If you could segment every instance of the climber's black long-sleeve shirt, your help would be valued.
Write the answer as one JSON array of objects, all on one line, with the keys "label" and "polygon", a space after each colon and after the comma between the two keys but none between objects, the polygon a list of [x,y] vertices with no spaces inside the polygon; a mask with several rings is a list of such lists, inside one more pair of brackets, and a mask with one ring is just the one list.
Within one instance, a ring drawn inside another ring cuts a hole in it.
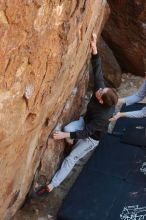
[{"label": "climber's black long-sleeve shirt", "polygon": [[85,138],[90,137],[96,140],[99,140],[106,132],[108,128],[109,122],[109,117],[110,119],[113,115],[115,108],[114,106],[110,107],[104,105],[99,103],[95,95],[95,92],[100,88],[105,88],[105,87],[102,70],[100,57],[99,56],[97,53],[96,55],[92,55],[91,60],[93,70],[94,78],[94,85],[93,94],[87,107],[87,111],[84,117],[85,123],[85,128],[82,130],[81,130],[74,132],[70,132],[70,137],[74,139],[81,139]]}]

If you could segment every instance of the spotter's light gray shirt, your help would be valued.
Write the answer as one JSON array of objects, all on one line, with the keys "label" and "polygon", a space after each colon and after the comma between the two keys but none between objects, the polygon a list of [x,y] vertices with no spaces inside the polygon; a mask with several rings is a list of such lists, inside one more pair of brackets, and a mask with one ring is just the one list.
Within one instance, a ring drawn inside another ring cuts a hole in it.
[{"label": "spotter's light gray shirt", "polygon": [[[144,82],[136,93],[130,96],[124,98],[125,100],[125,102],[127,106],[141,101],[142,100],[143,100],[146,95],[146,80],[144,80]],[[126,112],[126,117],[133,118],[141,118],[146,117],[146,107],[144,107],[140,110],[128,112]]]}]

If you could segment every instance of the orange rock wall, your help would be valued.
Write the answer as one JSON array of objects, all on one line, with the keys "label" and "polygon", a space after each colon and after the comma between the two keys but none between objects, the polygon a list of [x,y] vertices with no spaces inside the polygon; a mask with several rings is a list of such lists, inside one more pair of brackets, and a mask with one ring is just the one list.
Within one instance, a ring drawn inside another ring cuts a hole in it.
[{"label": "orange rock wall", "polygon": [[[103,24],[107,17],[108,9],[106,0],[76,0],[72,1],[68,0],[27,0],[23,1],[19,0],[1,0],[0,3],[0,97],[0,193],[0,219],[5,220],[9,220],[21,205],[29,189],[38,166],[41,160],[44,161],[43,156],[47,157],[45,151],[47,149],[49,160],[52,167],[48,170],[50,178],[59,160],[59,156],[63,148],[62,144],[57,151],[49,136],[57,124],[65,105],[70,98],[73,90],[76,86],[79,79],[85,80],[84,73],[84,68],[89,52],[89,41],[96,22],[98,25],[96,32],[100,35]],[[81,99],[85,91],[85,86],[81,91],[80,98],[76,107],[73,103],[75,110],[80,105]],[[67,109],[69,118],[70,114],[71,105]]]}]

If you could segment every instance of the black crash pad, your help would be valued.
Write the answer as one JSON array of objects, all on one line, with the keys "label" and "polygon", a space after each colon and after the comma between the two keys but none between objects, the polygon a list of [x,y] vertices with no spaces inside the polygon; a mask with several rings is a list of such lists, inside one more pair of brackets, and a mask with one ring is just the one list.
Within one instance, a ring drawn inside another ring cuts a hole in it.
[{"label": "black crash pad", "polygon": [[[146,118],[120,118],[121,119],[117,119],[119,120],[117,121],[113,131],[114,134],[114,132],[118,134],[119,133],[123,133],[125,130],[127,126],[135,124],[139,124],[145,126],[146,126]],[[138,103],[131,105],[127,106],[124,104],[121,109],[121,112],[134,111],[139,110],[146,106],[146,104],[142,103]]]},{"label": "black crash pad", "polygon": [[[57,219],[62,220],[94,220],[99,219],[101,220],[106,219],[113,205],[117,199],[120,195],[124,183],[119,179],[99,172],[92,171],[90,170],[87,175],[87,173],[83,171],[67,196],[64,202],[62,207],[59,212],[58,217]],[[111,190],[108,189],[110,188]]]},{"label": "black crash pad", "polygon": [[[133,184],[125,183],[124,187],[122,188],[120,196],[116,198],[118,199],[116,201],[113,205],[107,218],[105,219],[112,220],[145,220],[146,218],[146,193],[144,188],[139,184],[137,185]],[[104,218],[101,217],[101,220],[104,220]]]},{"label": "black crash pad", "polygon": [[[62,220],[99,220],[97,219],[104,220],[137,220],[146,219],[146,193],[142,186],[139,184],[131,184],[114,177],[100,173],[90,172],[91,179],[87,179],[84,172],[81,175],[81,179],[78,179],[76,183],[64,202],[62,207],[59,212],[57,219]],[[132,218],[134,211],[138,216],[142,212],[138,213],[138,209],[142,209],[140,208],[144,209],[142,214],[145,218]],[[84,185],[82,190],[80,183]],[[83,181],[86,179],[86,182]]]},{"label": "black crash pad", "polygon": [[86,173],[90,172],[90,170],[98,171],[113,176],[120,178],[124,180],[126,179],[135,183],[139,183],[144,184],[146,183],[146,177],[140,170],[143,164],[146,160],[146,150],[136,147],[134,147],[131,145],[124,144],[120,142],[120,137],[116,137],[108,134],[105,137],[101,142],[99,146],[96,149],[91,158],[88,162],[84,169]]},{"label": "black crash pad", "polygon": [[[145,152],[143,149],[124,144],[119,141],[120,137],[110,135],[106,135],[99,145],[96,149],[89,161],[88,161],[80,175],[65,199],[58,213],[58,220],[122,220],[129,220],[128,217],[121,217],[125,215],[125,211],[130,216],[129,212],[133,214],[132,208],[136,211],[145,206],[146,202],[145,188],[146,178],[143,172],[140,171],[142,165],[145,161]],[[133,207],[128,211],[129,206]],[[131,218],[130,220],[136,220]]]}]

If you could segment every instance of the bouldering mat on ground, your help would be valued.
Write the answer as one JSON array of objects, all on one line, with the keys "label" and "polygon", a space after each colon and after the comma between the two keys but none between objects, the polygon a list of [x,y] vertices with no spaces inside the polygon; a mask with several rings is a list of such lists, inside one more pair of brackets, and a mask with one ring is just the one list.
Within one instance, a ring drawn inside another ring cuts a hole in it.
[{"label": "bouldering mat on ground", "polygon": [[[63,205],[59,212],[58,217],[59,220],[88,220],[105,219],[113,205],[120,193],[124,183],[119,179],[99,172],[92,171],[90,170],[87,175],[87,173],[86,172],[82,172],[76,182],[67,196]],[[110,188],[111,190],[108,189]],[[106,211],[105,209],[106,206]]]},{"label": "bouldering mat on ground", "polygon": [[107,219],[105,220],[145,220],[146,218],[146,193],[142,186],[140,184],[138,185],[131,184],[127,183],[128,184],[125,184],[121,191],[121,193],[114,204],[110,211]]},{"label": "bouldering mat on ground", "polygon": [[[98,171],[109,174],[112,176],[114,176],[118,177],[122,179],[125,179],[131,174],[139,175],[140,181],[145,182],[146,180],[146,175],[145,177],[141,171],[140,173],[140,168],[142,167],[142,163],[146,161],[146,156],[145,158],[146,151],[142,149],[125,144],[121,143],[120,141],[120,137],[116,137],[111,135],[106,135],[105,137],[100,143],[97,147],[91,158],[88,162],[84,168],[85,172],[89,172],[85,170],[93,170]],[[139,181],[136,177],[135,182]]]},{"label": "bouldering mat on ground", "polygon": [[[104,220],[137,220],[146,219],[146,192],[140,184],[133,184],[122,181],[117,178],[113,177],[112,178],[104,174],[91,172],[90,175],[93,175],[93,178],[85,180],[87,182],[81,181],[84,186],[84,190],[79,187],[81,183],[80,181],[77,181],[72,190],[68,195],[66,199],[66,204],[64,203],[58,215],[58,220],[99,220],[97,219]],[[85,178],[85,172],[82,176],[82,180]],[[87,188],[87,193],[84,192]],[[93,182],[90,181],[93,179]]]},{"label": "bouldering mat on ground", "polygon": [[110,211],[107,219],[105,220],[145,220],[146,218],[146,192],[144,188],[139,184],[140,185],[136,185],[128,183],[127,183],[121,191],[121,193],[117,200],[113,205],[112,209]]},{"label": "bouldering mat on ground", "polygon": [[[117,133],[121,133],[125,131],[126,127],[130,126],[128,125],[138,124],[146,126],[146,118],[120,118],[121,119],[117,119],[119,120],[117,121],[115,126],[113,132]],[[144,107],[146,106],[146,104],[142,103],[138,103],[131,105],[127,106],[124,104],[121,109],[121,112],[134,111],[139,110]]]},{"label": "bouldering mat on ground", "polygon": [[[145,154],[144,150],[140,148],[136,148],[119,142],[119,138],[111,135],[106,135],[94,152],[92,156],[85,166],[83,170],[64,201],[62,206],[58,214],[58,220],[103,220],[116,220],[120,219],[127,220],[119,215],[124,216],[126,208],[125,207],[133,206],[133,209],[137,207],[143,207],[146,202],[145,187],[146,177],[141,170],[142,166],[145,161]],[[129,220],[138,220],[132,218]]]}]

